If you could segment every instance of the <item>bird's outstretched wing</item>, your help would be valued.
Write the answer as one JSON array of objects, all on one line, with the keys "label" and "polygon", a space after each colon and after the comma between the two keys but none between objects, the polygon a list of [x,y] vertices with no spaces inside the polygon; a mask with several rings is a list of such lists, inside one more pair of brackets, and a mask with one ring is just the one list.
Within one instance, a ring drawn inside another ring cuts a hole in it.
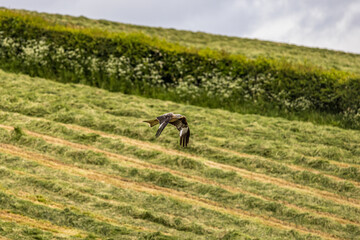
[{"label": "bird's outstretched wing", "polygon": [[157,137],[159,137],[163,130],[168,124],[171,119],[172,119],[173,115],[172,113],[169,113],[162,115],[156,118],[159,120],[160,125],[157,131],[156,136]]},{"label": "bird's outstretched wing", "polygon": [[183,117],[173,122],[171,122],[169,123],[173,125],[179,130],[180,134],[180,146],[186,147],[188,145],[190,136],[190,128],[189,128],[185,117]]}]

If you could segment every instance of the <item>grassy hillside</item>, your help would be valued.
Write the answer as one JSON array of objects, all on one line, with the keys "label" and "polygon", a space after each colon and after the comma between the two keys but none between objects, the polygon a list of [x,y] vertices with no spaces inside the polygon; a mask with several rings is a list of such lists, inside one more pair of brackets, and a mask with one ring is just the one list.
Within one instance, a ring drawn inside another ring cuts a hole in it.
[{"label": "grassy hillside", "polygon": [[[204,108],[110,92],[77,84],[63,84],[19,74],[0,72],[0,236],[5,239],[222,239],[360,239],[360,135],[358,131],[253,115],[243,115],[222,110]],[[187,115],[192,133],[189,149],[179,147],[178,131],[171,126],[166,128],[160,138],[154,139],[156,129],[150,128],[142,121],[170,111]]]},{"label": "grassy hillside", "polygon": [[95,20],[84,17],[77,17],[65,15],[61,15],[23,11],[19,11],[28,14],[30,13],[36,16],[40,16],[54,23],[61,24],[66,26],[90,28],[97,28],[115,32],[142,32],[150,36],[158,37],[174,43],[178,43],[185,46],[200,48],[207,48],[220,50],[235,54],[241,54],[251,58],[255,58],[260,56],[277,59],[285,59],[292,62],[312,64],[320,66],[325,69],[335,69],[352,72],[358,74],[360,73],[360,54],[355,54],[324,49],[306,47],[274,42],[243,38],[223,36],[198,32],[184,31],[172,29],[150,27],[127,24],[103,20]]},{"label": "grassy hillside", "polygon": [[[360,78],[358,74],[359,55],[266,42],[167,29],[143,27],[90,19],[30,12],[1,10],[0,15],[0,76],[0,239],[360,239],[360,136],[359,131],[243,113],[259,113],[360,129]],[[167,112],[181,113],[187,116],[192,133],[189,148],[180,148],[178,131],[171,126],[166,128],[160,138],[155,138],[156,128],[150,128],[141,121],[155,117]],[[138,31],[165,39],[165,41],[138,34],[123,34]],[[145,96],[149,98],[106,91],[99,88]],[[216,50],[198,50],[187,46],[201,48],[208,47]],[[3,72],[5,71],[27,73],[32,76]],[[310,57],[306,65],[288,62],[302,63],[306,57]],[[46,79],[68,83],[57,83]],[[219,51],[224,49],[232,54]],[[210,109],[202,106],[223,109]]]},{"label": "grassy hillside", "polygon": [[360,129],[360,76],[349,72],[321,69],[313,65],[301,65],[265,58],[250,59],[240,55],[229,54],[212,50],[196,50],[139,34],[113,33],[103,29],[81,28],[70,26],[57,25],[41,17],[4,10],[0,12],[0,66],[3,70],[23,73],[55,80],[62,82],[82,83],[110,90],[156,98],[176,101],[205,107],[220,108],[241,113],[254,113],[270,116],[278,116],[349,128]]}]

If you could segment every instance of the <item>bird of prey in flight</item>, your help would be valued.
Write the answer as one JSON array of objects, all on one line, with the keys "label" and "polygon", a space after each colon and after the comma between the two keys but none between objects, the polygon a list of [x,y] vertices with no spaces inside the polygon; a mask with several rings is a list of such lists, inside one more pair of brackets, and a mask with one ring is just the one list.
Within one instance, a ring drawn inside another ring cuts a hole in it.
[{"label": "bird of prey in flight", "polygon": [[143,122],[149,123],[149,126],[152,127],[158,124],[159,123],[160,125],[157,131],[156,136],[157,137],[159,137],[163,130],[169,123],[177,128],[180,133],[180,146],[186,147],[188,145],[190,136],[190,130],[185,116],[179,114],[167,113],[160,116],[153,120],[148,120]]}]

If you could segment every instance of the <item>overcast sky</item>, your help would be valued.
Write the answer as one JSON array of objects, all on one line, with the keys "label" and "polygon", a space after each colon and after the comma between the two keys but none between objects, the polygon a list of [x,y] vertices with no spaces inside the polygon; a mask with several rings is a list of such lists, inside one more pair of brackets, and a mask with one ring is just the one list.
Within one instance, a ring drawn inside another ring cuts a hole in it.
[{"label": "overcast sky", "polygon": [[67,14],[77,16],[82,15],[90,18],[111,20],[126,23],[141,25],[172,28],[204,32],[282,42],[317,47],[360,53],[360,0],[176,0],[60,0],[0,0],[0,6],[11,8],[34,10],[43,12]]}]

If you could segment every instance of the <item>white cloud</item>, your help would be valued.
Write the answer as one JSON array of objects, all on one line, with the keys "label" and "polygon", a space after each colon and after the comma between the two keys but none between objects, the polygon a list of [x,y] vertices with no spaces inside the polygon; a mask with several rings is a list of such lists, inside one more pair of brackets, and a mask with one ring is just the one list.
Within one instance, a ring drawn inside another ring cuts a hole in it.
[{"label": "white cloud", "polygon": [[300,17],[296,15],[292,15],[294,16],[285,16],[273,19],[270,21],[265,21],[260,25],[253,31],[248,36],[251,38],[255,38],[266,39],[284,42],[289,42],[290,40],[289,32],[290,32],[297,28],[298,23],[300,19]]}]

